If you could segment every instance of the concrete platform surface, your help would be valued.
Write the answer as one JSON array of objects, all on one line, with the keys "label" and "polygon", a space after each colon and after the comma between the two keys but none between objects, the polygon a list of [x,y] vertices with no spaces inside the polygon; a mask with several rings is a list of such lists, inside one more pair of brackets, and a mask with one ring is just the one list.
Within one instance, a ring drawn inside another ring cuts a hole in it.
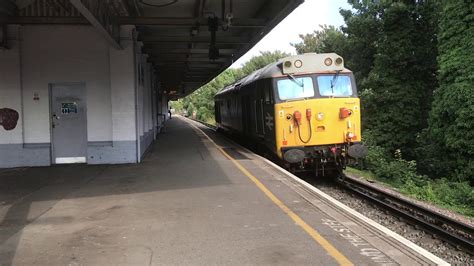
[{"label": "concrete platform surface", "polygon": [[214,264],[294,264],[328,265],[347,264],[380,265],[427,265],[441,262],[419,252],[332,204],[326,199],[306,188],[260,158],[225,139],[186,119],[177,117],[168,122],[166,132],[160,135],[141,164],[92,166],[80,165],[9,169],[0,170],[0,265],[103,265]]}]

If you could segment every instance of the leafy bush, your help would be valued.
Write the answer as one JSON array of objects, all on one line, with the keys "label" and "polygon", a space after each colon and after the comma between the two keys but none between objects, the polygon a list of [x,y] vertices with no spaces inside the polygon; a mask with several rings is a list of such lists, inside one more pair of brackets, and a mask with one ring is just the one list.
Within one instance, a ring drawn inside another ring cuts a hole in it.
[{"label": "leafy bush", "polygon": [[432,158],[433,163],[432,170],[436,176],[447,176],[450,180],[469,181],[474,185],[474,163],[472,159],[474,155],[474,133],[473,129],[474,113],[474,56],[474,47],[473,43],[474,29],[472,25],[474,6],[470,1],[442,1],[442,12],[440,18],[438,37],[438,43],[439,55],[438,59],[439,67],[438,77],[440,86],[435,90],[433,103],[430,115],[427,139],[436,144],[426,156]]},{"label": "leafy bush", "polygon": [[453,182],[443,178],[432,181],[428,179],[423,179],[416,182],[413,180],[409,180],[399,188],[402,193],[410,195],[418,199],[428,201],[469,216],[474,217],[474,191],[468,182]]},{"label": "leafy bush", "polygon": [[436,204],[469,216],[474,216],[474,191],[469,182],[456,182],[443,178],[432,180],[428,176],[418,174],[416,162],[403,159],[401,151],[397,150],[394,155],[389,154],[386,149],[375,145],[371,136],[372,132],[367,130],[364,133],[364,143],[368,148],[368,154],[363,163],[356,166],[362,170],[366,170],[370,172],[369,176],[395,188],[404,194],[409,195],[415,198]]}]

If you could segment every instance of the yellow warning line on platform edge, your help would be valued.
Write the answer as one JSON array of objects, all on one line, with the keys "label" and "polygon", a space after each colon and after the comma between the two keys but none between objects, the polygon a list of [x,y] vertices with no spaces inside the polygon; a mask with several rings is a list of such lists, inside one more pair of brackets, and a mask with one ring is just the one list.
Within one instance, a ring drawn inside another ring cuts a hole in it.
[{"label": "yellow warning line on platform edge", "polygon": [[273,202],[286,214],[298,225],[308,234],[320,245],[327,251],[329,255],[335,259],[340,265],[353,265],[353,263],[333,246],[332,244],[323,237],[313,228],[309,225],[300,217],[295,213],[280,200],[256,177],[252,174],[243,166],[239,162],[234,159],[226,152],[205,133],[191,122],[190,125],[202,133],[212,144],[227,158],[245,175]]}]

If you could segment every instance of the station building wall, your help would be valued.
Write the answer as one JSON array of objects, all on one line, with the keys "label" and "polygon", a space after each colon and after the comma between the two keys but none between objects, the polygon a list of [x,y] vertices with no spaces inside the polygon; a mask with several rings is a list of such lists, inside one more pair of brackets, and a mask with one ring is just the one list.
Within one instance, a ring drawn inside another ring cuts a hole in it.
[{"label": "station building wall", "polygon": [[84,83],[86,87],[87,111],[87,163],[92,164],[115,163],[137,163],[156,135],[156,117],[153,113],[155,109],[153,97],[156,80],[150,64],[146,62],[146,56],[140,53],[140,44],[135,41],[133,26],[121,26],[121,40],[122,50],[113,49],[91,26],[45,26],[8,26],[10,50],[0,50],[0,108],[12,108],[21,114],[17,127],[10,131],[0,130],[0,167],[35,166],[51,165],[51,130],[49,86],[55,83]]}]

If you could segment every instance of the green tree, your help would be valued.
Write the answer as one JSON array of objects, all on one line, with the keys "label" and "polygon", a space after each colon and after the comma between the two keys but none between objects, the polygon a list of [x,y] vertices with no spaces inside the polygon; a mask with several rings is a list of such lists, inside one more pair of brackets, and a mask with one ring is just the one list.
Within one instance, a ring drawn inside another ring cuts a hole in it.
[{"label": "green tree", "polygon": [[259,55],[252,58],[242,66],[241,70],[242,70],[243,75],[247,75],[271,63],[277,62],[280,59],[289,56],[290,54],[277,50],[275,51],[261,51]]},{"label": "green tree", "polygon": [[436,9],[428,2],[405,1],[409,3],[398,2],[391,4],[385,8],[381,18],[382,27],[374,59],[374,65],[363,85],[365,90],[363,91],[365,126],[372,131],[376,143],[393,152],[399,148],[407,158],[415,159],[416,138],[418,134],[426,125],[427,114],[429,111],[431,94],[436,85],[434,77],[436,66],[436,43],[431,40],[436,36],[433,31],[429,31],[419,25],[430,24],[434,16],[423,16],[421,11],[427,12],[428,8]]},{"label": "green tree", "polygon": [[435,91],[433,105],[430,115],[427,140],[431,145],[427,150],[431,152],[425,155],[432,158],[430,167],[437,176],[450,176],[454,179],[461,180],[468,180],[474,185],[474,75],[474,3],[470,1],[443,1],[439,26],[438,43],[439,55],[438,59],[439,67],[439,88]]},{"label": "green tree", "polygon": [[439,19],[441,9],[439,3],[435,1],[425,1],[418,4],[416,4],[412,12],[411,17],[415,27],[416,33],[413,42],[415,47],[413,55],[417,58],[417,62],[419,62],[413,69],[413,73],[422,84],[424,88],[420,91],[418,96],[419,100],[419,105],[421,110],[420,119],[420,126],[425,129],[428,125],[429,112],[432,104],[434,90],[439,86],[437,78],[438,66],[437,58],[438,54],[438,43],[437,39]]},{"label": "green tree", "polygon": [[182,99],[179,99],[175,101],[171,101],[170,103],[170,107],[176,111],[174,112],[183,112],[184,108],[184,104]]},{"label": "green tree", "polygon": [[333,26],[321,25],[320,24],[321,30],[316,30],[312,33],[299,35],[301,42],[299,43],[290,43],[296,50],[298,54],[306,53],[310,52],[323,53],[335,52],[344,57],[345,51],[344,53],[346,38],[342,32]]},{"label": "green tree", "polygon": [[345,65],[352,70],[355,76],[357,85],[363,89],[363,85],[373,67],[377,47],[381,37],[382,27],[381,17],[387,4],[379,3],[372,1],[355,1],[347,0],[352,6],[352,10],[341,10],[340,12],[344,19],[346,25],[340,28],[346,37],[344,47],[344,51],[341,55],[344,57]]}]

